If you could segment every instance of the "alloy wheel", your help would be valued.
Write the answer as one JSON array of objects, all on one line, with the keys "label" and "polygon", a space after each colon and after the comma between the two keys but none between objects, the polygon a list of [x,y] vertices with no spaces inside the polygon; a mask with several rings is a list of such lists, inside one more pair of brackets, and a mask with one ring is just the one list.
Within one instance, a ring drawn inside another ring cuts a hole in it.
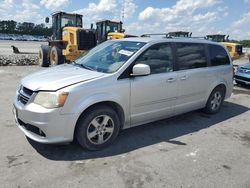
[{"label": "alloy wheel", "polygon": [[214,112],[215,111],[220,107],[222,100],[222,96],[221,92],[218,91],[214,93],[212,98],[211,101],[211,108]]},{"label": "alloy wheel", "polygon": [[110,139],[114,131],[114,123],[111,117],[107,115],[102,115],[95,117],[89,124],[87,130],[87,137],[89,141],[93,144],[99,145],[104,143]]}]

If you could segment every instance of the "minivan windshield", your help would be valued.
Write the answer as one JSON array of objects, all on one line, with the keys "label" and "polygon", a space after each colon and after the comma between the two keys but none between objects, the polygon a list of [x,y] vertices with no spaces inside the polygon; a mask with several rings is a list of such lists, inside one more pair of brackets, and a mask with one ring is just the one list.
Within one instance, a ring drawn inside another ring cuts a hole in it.
[{"label": "minivan windshield", "polygon": [[146,43],[142,42],[124,41],[118,41],[114,40],[112,41],[107,41],[97,46],[91,50],[85,55],[82,56],[76,60],[75,60],[74,64],[90,70],[107,73],[112,73],[117,71],[130,57],[146,44]]}]

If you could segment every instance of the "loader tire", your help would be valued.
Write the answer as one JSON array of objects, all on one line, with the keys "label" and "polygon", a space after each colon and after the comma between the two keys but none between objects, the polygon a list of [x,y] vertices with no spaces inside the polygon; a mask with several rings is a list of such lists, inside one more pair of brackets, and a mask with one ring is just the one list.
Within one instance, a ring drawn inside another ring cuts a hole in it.
[{"label": "loader tire", "polygon": [[38,62],[41,67],[49,67],[49,65],[50,65],[48,56],[49,54],[49,46],[47,45],[41,45],[39,49],[38,58]]},{"label": "loader tire", "polygon": [[50,51],[50,65],[53,66],[59,65],[64,63],[64,59],[62,54],[62,50],[58,47],[57,46],[53,46]]}]

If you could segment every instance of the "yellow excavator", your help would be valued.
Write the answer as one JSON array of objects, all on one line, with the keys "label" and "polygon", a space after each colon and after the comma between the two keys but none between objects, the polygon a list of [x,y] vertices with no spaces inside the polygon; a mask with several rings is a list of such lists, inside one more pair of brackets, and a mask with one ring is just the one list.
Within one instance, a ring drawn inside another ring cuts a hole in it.
[{"label": "yellow excavator", "polygon": [[[56,65],[61,64],[65,62],[69,62],[73,61],[86,51],[87,51],[94,47],[98,44],[109,39],[114,39],[127,37],[122,28],[122,22],[113,21],[107,20],[103,20],[96,23],[96,29],[93,29],[93,23],[90,29],[82,29],[82,15],[78,14],[62,12],[56,12],[52,14],[52,36],[47,45],[42,45],[39,50],[38,58],[39,60],[39,64],[43,67],[47,67],[51,65]],[[50,22],[48,16],[45,20],[46,23]]]},{"label": "yellow excavator", "polygon": [[209,40],[217,42],[221,42],[228,50],[230,55],[233,60],[236,59],[237,59],[243,56],[244,55],[243,52],[243,46],[241,44],[232,42],[229,42],[229,35],[225,36],[227,35],[219,34],[210,34],[212,35],[208,35],[205,37],[208,41]]}]

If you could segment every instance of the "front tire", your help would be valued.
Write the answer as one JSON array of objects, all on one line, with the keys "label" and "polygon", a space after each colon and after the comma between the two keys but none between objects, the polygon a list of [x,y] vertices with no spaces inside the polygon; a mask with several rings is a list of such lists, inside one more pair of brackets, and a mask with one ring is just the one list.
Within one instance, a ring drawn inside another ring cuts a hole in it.
[{"label": "front tire", "polygon": [[75,135],[78,142],[83,148],[90,150],[99,150],[106,147],[112,143],[114,141],[118,134],[120,129],[120,123],[119,118],[116,112],[111,108],[107,106],[97,106],[89,110],[88,110],[83,114],[81,116],[78,121],[76,129],[76,133]]},{"label": "front tire", "polygon": [[213,114],[217,113],[220,109],[222,105],[225,95],[225,91],[220,87],[216,87],[212,92],[210,95],[206,104],[206,107],[204,108],[204,112],[209,114]]},{"label": "front tire", "polygon": [[64,59],[62,54],[62,50],[57,46],[53,46],[50,51],[50,65],[53,66],[59,65],[64,63]]}]

